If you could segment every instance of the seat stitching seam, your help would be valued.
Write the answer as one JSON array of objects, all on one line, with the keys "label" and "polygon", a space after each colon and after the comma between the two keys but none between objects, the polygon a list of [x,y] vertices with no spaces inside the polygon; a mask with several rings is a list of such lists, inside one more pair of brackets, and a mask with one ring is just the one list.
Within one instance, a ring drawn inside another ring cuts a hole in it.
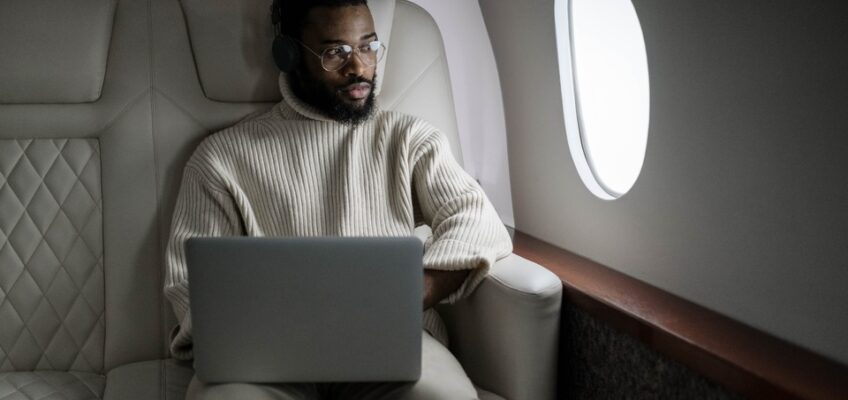
[{"label": "seat stitching seam", "polygon": [[[8,178],[12,176],[12,174],[18,166],[20,162],[25,156],[25,150],[22,148],[19,140],[11,140],[17,146],[20,151],[20,156],[13,164],[9,171],[9,176],[4,176],[4,184],[0,188],[4,186],[9,186],[9,191],[13,194],[15,199],[20,203],[24,210],[25,213],[26,209],[26,206],[12,187],[8,180]],[[10,236],[20,222],[24,215],[20,215],[22,216],[13,224],[8,233],[4,231],[4,234],[7,238],[6,242],[9,243]],[[22,262],[23,260],[19,256],[18,257]]]},{"label": "seat stitching seam", "polygon": [[[71,171],[75,176],[80,185],[89,196],[94,204],[97,209],[98,202],[91,190],[86,186],[81,177],[81,174],[77,174],[72,168]],[[97,155],[97,151],[92,148],[92,152],[89,157],[84,164],[83,171],[85,170],[91,161],[95,159],[95,155]],[[100,170],[99,163],[98,161],[98,170]],[[99,156],[98,159],[99,162]]]},{"label": "seat stitching seam", "polygon": [[109,129],[124,115],[131,110],[134,105],[139,102],[144,95],[149,93],[151,89],[147,88],[142,90],[128,101],[115,116],[110,119],[102,125],[94,130],[90,137],[98,137],[105,131]]},{"label": "seat stitching seam", "polygon": [[[71,226],[74,230],[76,234],[76,240],[72,244],[72,246],[79,242],[82,242],[90,252],[94,253],[90,248],[83,238],[80,230],[71,222]],[[84,284],[79,286],[77,284],[73,279],[69,279],[74,285],[78,292],[77,297],[83,297],[83,301],[89,306],[90,310],[96,314],[96,312],[90,304],[87,299],[82,296],[82,291]],[[67,260],[67,257],[70,256],[70,252],[63,257],[64,258],[60,261],[63,266],[62,268],[64,269],[64,265]],[[93,210],[85,219],[89,219],[94,212]],[[47,243],[48,248],[50,248],[52,252],[53,250],[49,243]],[[65,211],[60,211],[63,213]]]},{"label": "seat stitching seam", "polygon": [[[156,225],[157,273],[157,284],[161,286],[163,281],[164,253],[162,246],[162,235],[164,212],[160,197],[159,188],[160,178],[158,149],[156,117],[157,109],[153,94],[151,94],[150,99],[151,143],[153,147],[152,151],[154,170],[154,192],[156,208]],[[148,47],[150,88],[156,93],[160,92],[155,88],[156,78],[155,59],[153,33],[153,20],[152,1],[148,0]],[[157,353],[161,355],[165,345],[163,335],[166,323],[165,303],[162,290],[156,290],[159,326],[157,330],[158,344]]]},{"label": "seat stitching seam", "polygon": [[[27,323],[15,307],[11,306],[9,307],[18,317],[22,322],[22,328],[20,332],[15,339],[11,342],[13,347],[8,350],[14,350],[15,345],[16,345],[26,331],[28,331]],[[9,288],[9,293],[11,293],[20,281],[22,277],[26,271],[25,265],[21,273],[17,278],[14,284]],[[3,351],[7,354],[6,360],[14,369],[18,369],[17,368],[12,360],[11,352]],[[12,251],[18,259],[22,261],[20,257],[11,245],[7,244]],[[9,300],[7,294],[7,299],[4,301],[8,301],[11,305],[11,300]],[[30,335],[32,334],[30,331]]]},{"label": "seat stitching seam", "polygon": [[[90,328],[88,333],[84,335],[84,339],[82,344],[76,342],[76,341],[67,329],[65,329],[77,347],[78,352],[72,364],[81,357],[88,363],[90,368],[93,368],[93,364],[85,355],[83,349],[84,345],[98,326],[98,321],[103,313],[98,313],[88,300],[83,294],[85,284],[91,276],[91,272],[84,282],[79,287],[73,279],[69,279],[77,290],[74,300],[75,303],[79,298],[97,318]],[[88,189],[82,182],[80,175],[75,172],[73,168],[69,168],[76,178],[76,180],[84,190],[88,194],[95,206],[82,221],[90,221],[91,217],[98,210],[97,203],[94,197]],[[75,231],[77,237],[72,246],[79,242],[83,244],[91,254],[97,254],[85,240],[80,228],[78,228],[72,221],[71,226]],[[59,213],[67,214],[61,209],[67,199],[67,197],[61,204],[52,192],[48,189],[47,191],[59,205],[60,211],[51,223],[51,226],[58,218]],[[49,298],[46,297],[46,290],[44,289],[42,301],[46,301],[56,314],[59,315],[58,311]],[[59,157],[62,157],[62,152],[66,148],[69,141],[66,140],[60,149],[57,148],[58,154],[50,168],[55,164]],[[47,355],[47,349],[46,347],[41,349],[43,350],[42,359],[46,360],[51,367],[54,368],[50,359]],[[43,233],[42,234],[42,240],[53,253],[57,255]],[[92,153],[85,162],[83,169],[89,164],[94,157],[96,151],[92,151]],[[65,269],[64,266],[70,253],[65,255],[61,261],[61,269]],[[59,273],[58,269],[47,289],[52,285]],[[58,330],[54,334],[47,347],[54,341]],[[67,316],[61,320],[63,328],[67,320]],[[100,259],[95,264],[95,270]],[[42,176],[42,184],[44,179]]]},{"label": "seat stitching seam", "polygon": [[182,105],[159,88],[154,86],[153,91],[159,94],[178,109],[185,115],[190,118],[193,122],[208,132],[213,130],[204,124],[196,117]]},{"label": "seat stitching seam", "polygon": [[166,388],[167,384],[166,380],[165,363],[166,362],[160,361],[159,376],[160,374],[160,399],[167,400],[166,393]]},{"label": "seat stitching seam", "polygon": [[[46,234],[56,222],[60,214],[68,215],[62,210],[63,202],[60,202],[56,195],[51,191],[47,185],[44,185],[44,177],[42,177],[42,185],[47,188],[47,192],[51,197],[57,203],[59,211],[56,214],[48,226],[45,232],[41,232],[42,239],[38,244],[45,243],[47,248],[53,253],[57,260],[59,260],[58,254],[56,252],[47,240]],[[64,265],[68,255],[67,253],[60,261],[60,267],[51,279],[46,288],[43,290],[44,298],[48,300],[47,303],[53,308],[57,315],[59,314],[53,305],[46,296],[48,290],[57,277],[61,269],[65,269]],[[48,169],[52,168],[61,156],[61,152],[67,144],[67,140],[61,149],[57,148],[58,153],[54,161]],[[24,211],[28,213],[28,209]]]},{"label": "seat stitching seam", "polygon": [[84,377],[82,377],[75,373],[70,373],[74,376],[88,389],[90,393],[96,397],[100,397],[98,395],[93,388],[89,385],[90,381],[91,380],[84,379]]},{"label": "seat stitching seam", "polygon": [[[55,368],[52,362],[48,356],[47,358],[47,349],[55,340],[60,329],[53,333],[50,341],[49,341],[47,346],[42,349],[44,352],[41,357],[46,360],[50,364],[51,368]],[[89,309],[93,309],[92,308],[82,294],[82,288],[77,287],[76,283],[73,279],[69,279],[76,290],[77,288],[77,293],[73,301],[75,301],[82,296],[84,302],[89,306]],[[46,291],[45,290],[43,299],[53,310],[58,317],[60,314],[56,308],[56,306],[50,300],[46,295]],[[76,231],[77,235],[77,239],[72,245],[76,243],[77,241],[82,240],[84,241],[81,234],[73,223],[71,223],[72,228]],[[70,254],[69,252],[60,260],[60,264],[63,266],[59,269],[65,269],[64,265],[66,264],[67,258]],[[58,269],[56,273],[48,286],[48,290],[53,283],[59,274]],[[63,318],[60,318],[60,328],[64,327],[67,317]],[[46,242],[49,249],[56,255],[58,260],[58,256],[48,242]],[[82,347],[78,345],[79,352],[75,358],[76,360],[82,352]],[[58,218],[59,213],[57,213],[57,216],[51,224],[50,226],[52,226]],[[60,213],[68,215],[61,210],[61,204],[60,206]],[[69,336],[71,336],[69,332],[65,329]],[[96,327],[96,322],[95,325]]]},{"label": "seat stitching seam", "polygon": [[409,91],[419,83],[430,69],[443,57],[440,55],[435,57],[409,85],[400,92],[400,96],[387,108],[392,109],[398,104],[406,98],[410,93]]},{"label": "seat stitching seam", "polygon": [[[85,346],[91,338],[93,334],[100,324],[99,323],[101,314],[94,313],[97,317],[97,318],[90,328],[87,334],[83,335],[83,340],[79,347],[79,351],[77,355],[76,359],[83,358],[89,365],[89,367],[93,369],[93,363],[86,356],[84,349]],[[80,295],[86,303],[85,297],[81,293]]]},{"label": "seat stitching seam", "polygon": [[[22,206],[24,211],[16,222],[12,226],[9,231],[6,235],[8,239],[12,239],[10,237],[15,230],[23,219],[26,214],[26,212],[29,202],[25,204],[24,203],[17,192],[7,183],[9,187],[11,192],[18,201]],[[26,148],[21,147],[20,141],[15,140],[15,144],[21,149],[21,155],[10,170],[10,178],[12,173],[17,168],[21,161],[26,155],[25,154]],[[16,250],[15,254],[22,263],[26,264],[21,256],[17,254]],[[11,249],[14,250],[14,249],[11,245],[10,240],[7,240]],[[17,281],[12,286],[13,288]],[[19,275],[18,279],[21,277]]]}]

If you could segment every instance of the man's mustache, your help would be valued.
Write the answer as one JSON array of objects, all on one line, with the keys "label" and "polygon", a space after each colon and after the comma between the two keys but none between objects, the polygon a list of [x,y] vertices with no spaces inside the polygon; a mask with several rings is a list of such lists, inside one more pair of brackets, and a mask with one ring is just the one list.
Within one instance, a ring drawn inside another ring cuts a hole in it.
[{"label": "man's mustache", "polygon": [[343,91],[348,90],[351,86],[356,85],[363,84],[368,84],[369,88],[373,88],[373,80],[369,80],[363,77],[353,77],[348,79],[346,83],[335,88],[338,91]]}]

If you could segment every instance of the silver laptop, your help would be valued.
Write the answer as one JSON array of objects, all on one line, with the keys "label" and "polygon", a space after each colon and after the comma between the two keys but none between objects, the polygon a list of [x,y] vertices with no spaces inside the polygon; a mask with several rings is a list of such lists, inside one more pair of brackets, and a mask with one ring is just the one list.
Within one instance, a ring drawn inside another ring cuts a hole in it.
[{"label": "silver laptop", "polygon": [[193,238],[187,241],[186,252],[189,277],[196,374],[203,382],[325,382],[414,381],[420,378],[422,314],[422,244],[417,238],[271,238],[224,237],[220,238]]}]

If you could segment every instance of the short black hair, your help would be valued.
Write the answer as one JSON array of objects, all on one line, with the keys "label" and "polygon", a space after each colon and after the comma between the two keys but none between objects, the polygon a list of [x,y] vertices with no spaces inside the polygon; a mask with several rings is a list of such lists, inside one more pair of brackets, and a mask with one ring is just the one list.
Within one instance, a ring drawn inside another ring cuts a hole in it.
[{"label": "short black hair", "polygon": [[300,40],[305,27],[307,15],[311,9],[318,7],[334,7],[367,5],[367,0],[274,0],[275,6],[279,7],[281,27],[281,31],[282,35],[293,37]]}]

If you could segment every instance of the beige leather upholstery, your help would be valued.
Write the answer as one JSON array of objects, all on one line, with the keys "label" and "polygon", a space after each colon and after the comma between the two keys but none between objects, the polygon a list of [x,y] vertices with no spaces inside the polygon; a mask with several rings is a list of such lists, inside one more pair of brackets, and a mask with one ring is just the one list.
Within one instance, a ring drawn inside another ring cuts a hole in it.
[{"label": "beige leather upholstery", "polygon": [[123,365],[108,372],[106,378],[107,383],[103,399],[108,400],[181,400],[185,398],[186,390],[194,372],[189,363],[170,360],[154,360]]},{"label": "beige leather upholstery", "polygon": [[3,328],[0,338],[0,371],[47,369],[97,372],[103,369],[104,319],[103,260],[99,143],[96,139],[40,139],[0,140],[0,182],[6,182],[0,189],[0,237],[7,242],[0,250],[0,300],[0,323]]},{"label": "beige leather upholstery", "polygon": [[[407,1],[398,0],[394,10],[394,22],[391,26],[390,47],[385,58],[385,69],[381,76],[382,81],[379,99],[381,106],[385,109],[395,110],[424,118],[442,131],[448,139],[454,156],[462,164],[462,158],[450,81],[442,38],[435,22],[427,12],[418,6]],[[385,36],[383,32],[378,32],[381,38]]]},{"label": "beige leather upholstery", "polygon": [[[35,0],[4,0],[0,6],[0,50],[0,74],[0,138],[3,142],[0,164],[4,165],[0,213],[4,222],[15,218],[14,227],[3,225],[0,246],[5,253],[0,264],[0,339],[4,371],[8,398],[26,398],[27,390],[57,394],[76,381],[100,383],[87,386],[98,399],[102,394],[106,372],[119,365],[163,357],[161,264],[156,233],[157,205],[151,123],[149,60],[149,3],[135,0],[54,2]],[[25,84],[21,89],[6,89],[17,83]]]},{"label": "beige leather upholstery", "polygon": [[5,400],[93,400],[100,399],[104,388],[106,379],[102,375],[91,373],[44,371],[37,371],[33,372],[14,372],[0,373],[0,399]]},{"label": "beige leather upholstery", "polygon": [[280,94],[276,86],[278,73],[274,66],[270,49],[274,35],[272,27],[268,22],[271,1],[264,0],[183,0],[181,3],[191,40],[190,45],[194,55],[199,79],[205,95],[210,100],[229,102],[274,102],[280,100]]},{"label": "beige leather upholstery", "polygon": [[[191,367],[166,360],[168,332],[175,322],[162,295],[164,249],[183,164],[203,137],[277,102],[276,71],[266,52],[270,29],[264,15],[271,0],[81,0],[70,2],[39,0],[3,0],[0,4],[0,292],[0,371],[0,397],[22,398],[69,391],[65,398],[180,399],[192,375]],[[511,399],[550,399],[553,380],[559,281],[535,265],[512,258],[498,264],[476,294],[446,311],[454,349],[470,376],[482,388]],[[390,49],[379,71],[382,80],[380,100],[384,107],[422,116],[444,131],[461,161],[450,83],[441,38],[435,24],[426,12],[405,0],[370,0],[378,32]]]},{"label": "beige leather upholstery", "polygon": [[103,81],[115,10],[116,0],[76,0],[72,2],[59,2],[47,0],[15,1],[0,1],[0,59],[0,104],[29,103],[75,103],[92,102],[99,98]]},{"label": "beige leather upholstery", "polygon": [[556,395],[556,380],[560,310],[562,298],[562,281],[551,272],[526,259],[513,254],[495,264],[490,271],[490,276],[478,287],[473,296],[451,307],[444,307],[440,309],[450,332],[451,349],[462,364],[471,379],[478,385],[508,399],[554,399]]}]

